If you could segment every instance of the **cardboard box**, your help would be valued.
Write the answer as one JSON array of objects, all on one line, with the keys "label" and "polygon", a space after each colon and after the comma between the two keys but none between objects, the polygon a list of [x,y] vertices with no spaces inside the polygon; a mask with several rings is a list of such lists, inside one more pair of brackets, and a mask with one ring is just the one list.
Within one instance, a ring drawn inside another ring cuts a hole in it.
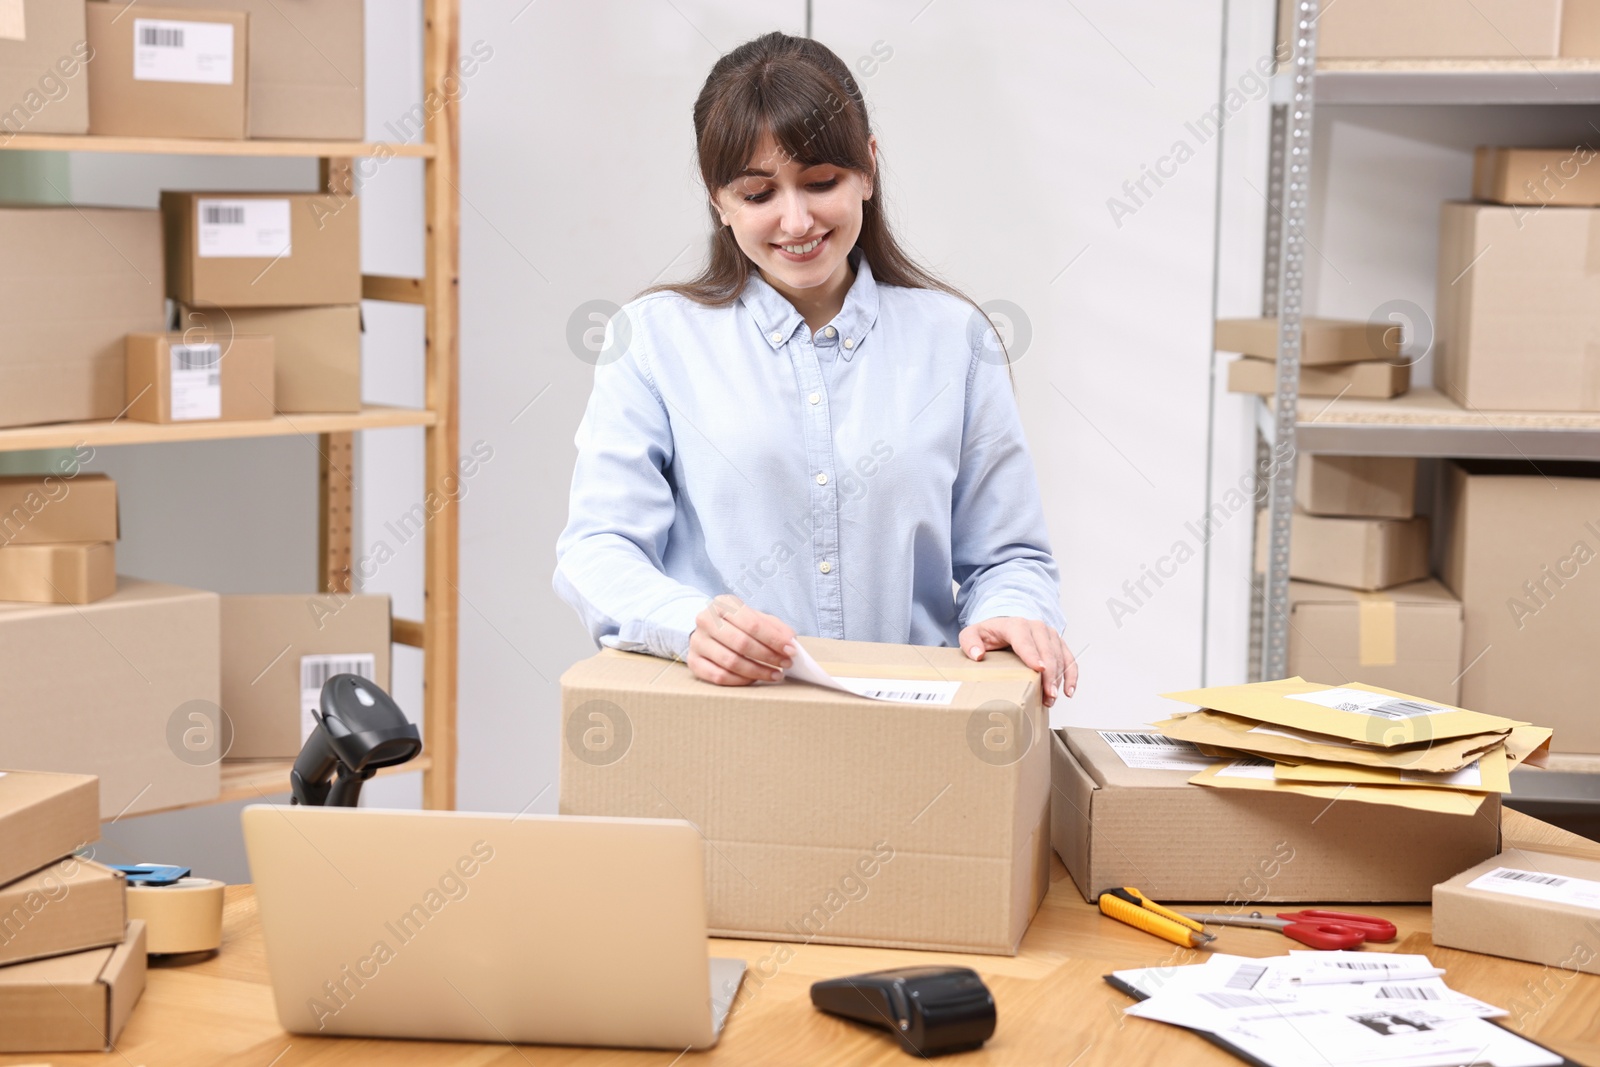
[{"label": "cardboard box", "polygon": [[222,705],[234,726],[230,758],[295,758],[315,724],[309,709],[318,707],[322,683],[334,673],[356,673],[371,679],[387,691],[391,684],[391,602],[387,595],[229,595],[221,597]]},{"label": "cardboard box", "polygon": [[[1400,329],[1394,325],[1307,317],[1302,319],[1301,362],[1303,366],[1349,363],[1367,361],[1389,362],[1400,359],[1402,339]],[[1254,319],[1220,319],[1215,326],[1215,345],[1218,350],[1276,361],[1279,323],[1275,317]]]},{"label": "cardboard box", "polygon": [[358,304],[362,296],[360,252],[359,200],[328,193],[210,193],[162,191],[161,203],[165,226],[168,295],[186,304],[227,308],[344,305]]},{"label": "cardboard box", "polygon": [[25,475],[0,476],[0,546],[65,542],[116,541],[120,535],[116,483],[104,474],[79,473],[72,477],[52,475],[41,476]]},{"label": "cardboard box", "polygon": [[84,845],[100,839],[100,805],[98,780],[90,775],[8,770],[0,772],[0,884],[6,884],[48,865]]},{"label": "cardboard box", "polygon": [[0,345],[0,426],[114,418],[123,407],[123,338],[128,332],[162,329],[166,314],[159,213],[152,211],[82,207],[0,207],[0,290],[6,293],[5,344]]},{"label": "cardboard box", "polygon": [[145,987],[147,974],[146,932],[144,922],[131,920],[124,940],[114,948],[102,948],[0,968],[0,1053],[96,1051],[110,1051]]},{"label": "cardboard box", "polygon": [[1359,682],[1459,707],[1459,681],[1462,664],[1463,619],[1461,603],[1437,581],[1429,579],[1371,593],[1304,582],[1289,583],[1290,632],[1288,650],[1289,674],[1329,685]]},{"label": "cardboard box", "polygon": [[86,859],[71,856],[0,888],[0,965],[120,944],[125,937],[126,903],[124,875]]},{"label": "cardboard box", "polygon": [[[365,140],[364,84],[365,78],[364,3],[360,0],[228,0],[227,6],[246,11],[249,16],[249,129],[251,138]],[[219,0],[168,0],[168,7],[205,9]]]},{"label": "cardboard box", "polygon": [[0,146],[18,134],[83,134],[88,131],[89,113],[85,69],[91,54],[87,41],[84,5],[53,0],[9,0],[0,7],[0,109]]},{"label": "cardboard box", "polygon": [[1600,657],[1595,656],[1595,625],[1600,616],[1600,484],[1600,469],[1593,464],[1540,460],[1537,465],[1498,461],[1456,462],[1447,469],[1442,521],[1446,532],[1440,578],[1462,602],[1465,624],[1463,659],[1471,665],[1461,680],[1461,705],[1481,711],[1531,719],[1554,729],[1553,751],[1600,753],[1600,713],[1591,694],[1600,691]]},{"label": "cardboard box", "polygon": [[[1554,58],[1558,53],[1562,37],[1562,0],[1340,0],[1322,4],[1318,19],[1317,59],[1322,60],[1385,58],[1491,58],[1518,59]],[[1291,39],[1293,0],[1279,0],[1279,50]]]},{"label": "cardboard box", "polygon": [[1600,975],[1600,861],[1588,855],[1518,848],[1463,871],[1434,887],[1432,939],[1435,945],[1558,967],[1569,976],[1581,972]]},{"label": "cardboard box", "polygon": [[226,338],[239,331],[274,337],[275,405],[283,413],[354,412],[361,410],[361,318],[359,305],[328,307],[280,308],[206,308],[180,307],[181,320],[192,337],[208,330],[211,337]]},{"label": "cardboard box", "polygon": [[1560,55],[1565,58],[1600,58],[1600,0],[1563,0]]},{"label": "cardboard box", "polygon": [[[1291,518],[1290,574],[1294,578],[1372,592],[1429,576],[1430,520],[1421,516],[1406,520],[1313,516],[1297,510]],[[1256,544],[1256,571],[1265,573],[1269,546],[1267,531],[1268,512],[1262,511],[1258,517]]]},{"label": "cardboard box", "polygon": [[1408,519],[1415,515],[1417,460],[1411,457],[1313,455],[1302,452],[1298,457],[1295,491],[1296,504],[1309,514],[1327,516],[1348,516]]},{"label": "cardboard box", "polygon": [[107,819],[215,799],[219,792],[219,761],[224,750],[220,714],[218,600],[216,593],[120,577],[115,594],[86,606],[0,604],[0,677],[6,678],[6,698],[0,705],[0,736],[5,736],[4,759],[12,767],[99,775],[100,814]]},{"label": "cardboard box", "polygon": [[1439,260],[1435,380],[1440,391],[1460,405],[1489,410],[1600,410],[1600,274],[1592,260],[1592,249],[1600,246],[1600,209],[1555,207],[1533,210],[1517,206],[1447,203],[1442,206]]},{"label": "cardboard box", "polygon": [[1499,796],[1490,796],[1474,817],[1385,808],[1380,819],[1371,806],[1312,797],[1205,788],[1188,784],[1197,769],[1138,769],[1128,766],[1096,730],[1070,728],[1052,732],[1052,835],[1055,848],[1087,901],[1109,887],[1132,885],[1161,902],[1205,901],[1237,906],[1260,902],[1408,902],[1429,900],[1433,884],[1496,853],[1499,846]]},{"label": "cardboard box", "polygon": [[274,340],[269,336],[233,336],[229,342],[183,334],[140,333],[127,336],[125,378],[128,401],[127,418],[156,423],[187,421],[268,419],[274,416]]},{"label": "cardboard box", "polygon": [[1600,206],[1600,154],[1594,146],[1586,143],[1570,147],[1545,149],[1480,146],[1475,151],[1473,190],[1473,199],[1508,205]]},{"label": "cardboard box", "polygon": [[50,544],[31,544],[0,547],[0,601],[26,602],[52,604],[86,604],[109,596],[116,588],[115,544],[108,542],[65,542]]},{"label": "cardboard box", "polygon": [[956,681],[949,705],[883,702],[796,682],[731,689],[697,681],[682,663],[607,649],[562,675],[566,745],[562,753],[560,808],[562,814],[684,818],[697,823],[706,839],[709,926],[720,936],[1013,954],[1048,886],[1049,759],[1038,678],[1009,653],[991,653],[974,664],[960,650],[805,638],[804,645],[834,676]]},{"label": "cardboard box", "polygon": [[243,12],[213,9],[203,11],[141,5],[134,9],[123,3],[88,2],[87,7],[88,39],[95,57],[89,84],[90,134],[107,136],[242,139],[248,136],[247,60],[248,18]]},{"label": "cardboard box", "polygon": [[[1298,392],[1304,397],[1335,397],[1355,399],[1385,399],[1408,392],[1410,382],[1410,365],[1379,362],[1362,362],[1325,366],[1301,367]],[[1228,392],[1273,396],[1276,391],[1276,365],[1274,360],[1247,357],[1232,361],[1228,367]]]}]

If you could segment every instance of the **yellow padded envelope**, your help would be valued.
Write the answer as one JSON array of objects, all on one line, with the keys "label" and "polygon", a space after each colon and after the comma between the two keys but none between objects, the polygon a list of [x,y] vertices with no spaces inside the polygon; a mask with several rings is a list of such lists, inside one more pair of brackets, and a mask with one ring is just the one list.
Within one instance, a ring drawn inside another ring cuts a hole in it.
[{"label": "yellow padded envelope", "polygon": [[1409,786],[1438,789],[1450,789],[1473,793],[1510,793],[1509,763],[1504,745],[1483,752],[1472,764],[1453,772],[1427,772],[1410,769],[1362,767],[1333,763],[1278,764],[1274,776],[1277,781],[1384,786]]},{"label": "yellow padded envelope", "polygon": [[1301,783],[1276,780],[1274,765],[1257,761],[1236,761],[1216,764],[1189,779],[1190,783],[1214,788],[1237,789],[1304,795],[1326,799],[1330,804],[1341,801],[1393,806],[1445,814],[1474,815],[1488,794],[1408,786],[1344,785]]},{"label": "yellow padded envelope", "polygon": [[1232,716],[1217,712],[1201,710],[1152,724],[1163,735],[1203,746],[1240,751],[1292,763],[1323,761],[1433,772],[1455,771],[1472,763],[1479,753],[1504,742],[1533,727],[1520,727],[1508,734],[1493,733],[1441,740],[1416,746],[1381,748]]}]

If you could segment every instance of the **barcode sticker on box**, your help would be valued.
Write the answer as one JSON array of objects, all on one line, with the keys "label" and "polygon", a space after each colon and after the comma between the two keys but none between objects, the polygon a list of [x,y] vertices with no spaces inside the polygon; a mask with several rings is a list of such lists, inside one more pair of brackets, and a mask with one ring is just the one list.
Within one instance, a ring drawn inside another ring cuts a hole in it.
[{"label": "barcode sticker on box", "polygon": [[24,6],[24,0],[0,0],[0,38],[21,41],[26,39],[26,26]]},{"label": "barcode sticker on box", "polygon": [[231,23],[135,18],[133,70],[134,80],[224,85],[231,85],[234,80],[234,28]]},{"label": "barcode sticker on box", "polygon": [[328,679],[338,674],[353,674],[375,682],[375,655],[371,653],[346,653],[342,654],[307,654],[300,657],[301,717],[302,745],[310,737],[317,724],[312,712],[320,709],[321,691]]},{"label": "barcode sticker on box", "polygon": [[218,199],[204,198],[197,201],[198,253],[201,258],[287,258],[291,253],[291,207],[289,199]]},{"label": "barcode sticker on box", "polygon": [[1205,769],[1214,761],[1203,755],[1193,744],[1169,738],[1157,733],[1134,731],[1099,731],[1099,735],[1127,767],[1134,769],[1163,769],[1197,771]]},{"label": "barcode sticker on box", "polygon": [[221,345],[217,343],[172,344],[170,348],[171,370],[171,418],[175,421],[220,419],[221,415]]},{"label": "barcode sticker on box", "polygon": [[1466,888],[1564,904],[1600,911],[1600,881],[1511,868],[1498,867],[1466,884]]},{"label": "barcode sticker on box", "polygon": [[1399,699],[1389,695],[1339,687],[1310,693],[1288,694],[1287,699],[1306,702],[1334,710],[1363,714],[1391,720],[1398,720],[1446,713],[1448,709],[1420,701]]},{"label": "barcode sticker on box", "polygon": [[837,677],[833,680],[850,691],[864,697],[891,702],[950,706],[961,684],[955,681],[915,681],[846,677]]}]

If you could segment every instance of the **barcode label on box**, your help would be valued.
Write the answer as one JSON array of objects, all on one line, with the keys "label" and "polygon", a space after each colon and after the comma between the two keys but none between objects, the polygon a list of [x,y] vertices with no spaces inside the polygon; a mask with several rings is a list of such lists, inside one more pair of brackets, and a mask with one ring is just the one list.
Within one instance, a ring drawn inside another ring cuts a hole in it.
[{"label": "barcode label on box", "polygon": [[917,681],[843,677],[835,676],[834,680],[850,691],[860,696],[891,702],[937,705],[951,705],[961,683],[953,681]]},{"label": "barcode label on box", "polygon": [[204,258],[285,258],[291,254],[291,205],[288,199],[268,198],[264,199],[199,199],[198,204],[198,255]]},{"label": "barcode label on box", "polygon": [[342,654],[308,654],[300,657],[301,715],[302,745],[310,737],[317,724],[312,712],[320,708],[321,691],[328,679],[338,674],[353,674],[375,682],[375,655],[371,653],[346,653]]},{"label": "barcode label on box", "polygon": [[170,345],[171,367],[171,418],[175,421],[220,419],[221,415],[221,345],[216,343]]},{"label": "barcode label on box", "polygon": [[1499,867],[1469,882],[1465,888],[1475,889],[1591,909],[1600,910],[1600,881],[1509,868]]},{"label": "barcode label on box", "polygon": [[135,18],[133,72],[135,80],[223,85],[231,85],[234,79],[234,28],[231,23]]},{"label": "barcode label on box", "polygon": [[1137,731],[1099,731],[1099,735],[1128,768],[1135,769],[1165,769],[1194,771],[1203,770],[1213,762],[1190,743],[1169,738],[1157,733]]},{"label": "barcode label on box", "polygon": [[1387,695],[1340,687],[1310,693],[1286,695],[1288,699],[1306,702],[1334,710],[1368,715],[1390,720],[1399,720],[1447,713],[1447,708],[1419,701],[1403,700]]}]

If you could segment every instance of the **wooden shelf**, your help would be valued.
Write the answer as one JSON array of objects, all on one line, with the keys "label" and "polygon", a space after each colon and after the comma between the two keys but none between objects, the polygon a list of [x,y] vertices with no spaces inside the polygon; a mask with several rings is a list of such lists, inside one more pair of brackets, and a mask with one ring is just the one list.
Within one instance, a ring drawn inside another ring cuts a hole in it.
[{"label": "wooden shelf", "polygon": [[270,419],[159,424],[120,419],[67,423],[0,429],[0,452],[73,447],[80,445],[103,446],[286,436],[302,436],[410,426],[434,426],[438,419],[432,410],[368,405],[359,412],[280,415]]},{"label": "wooden shelf", "polygon": [[[246,760],[221,763],[221,791],[215,800],[139,813],[139,816],[244,800],[265,801],[270,798],[281,796],[289,792],[289,777],[294,760]],[[426,753],[405,764],[379,770],[376,777],[429,771],[432,767],[432,759]]]},{"label": "wooden shelf", "polygon": [[0,150],[254,157],[349,158],[388,156],[431,158],[436,155],[435,145],[427,143],[332,141],[217,140],[178,138],[153,138],[76,135],[23,134],[0,140]]}]

